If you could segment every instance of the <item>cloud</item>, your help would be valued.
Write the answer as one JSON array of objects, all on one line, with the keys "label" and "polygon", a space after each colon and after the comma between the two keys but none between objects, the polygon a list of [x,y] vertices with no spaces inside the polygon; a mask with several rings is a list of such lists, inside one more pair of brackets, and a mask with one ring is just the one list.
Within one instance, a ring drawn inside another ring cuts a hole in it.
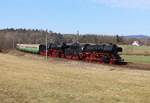
[{"label": "cloud", "polygon": [[107,6],[111,7],[115,7],[128,8],[135,8],[146,9],[150,9],[150,0],[92,0],[94,1]]}]

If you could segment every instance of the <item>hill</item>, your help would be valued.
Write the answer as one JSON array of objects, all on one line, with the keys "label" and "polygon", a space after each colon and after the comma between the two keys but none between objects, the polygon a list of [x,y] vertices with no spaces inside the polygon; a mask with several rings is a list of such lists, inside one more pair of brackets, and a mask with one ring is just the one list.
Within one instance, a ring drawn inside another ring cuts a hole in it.
[{"label": "hill", "polygon": [[143,35],[129,35],[124,37],[132,39],[134,38],[139,39],[150,38],[149,36]]}]

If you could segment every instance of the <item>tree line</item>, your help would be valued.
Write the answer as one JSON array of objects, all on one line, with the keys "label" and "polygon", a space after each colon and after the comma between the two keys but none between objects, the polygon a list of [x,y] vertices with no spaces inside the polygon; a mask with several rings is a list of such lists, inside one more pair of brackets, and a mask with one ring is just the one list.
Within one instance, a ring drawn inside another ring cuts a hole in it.
[{"label": "tree line", "polygon": [[30,44],[44,44],[45,42],[46,35],[48,40],[50,42],[60,43],[58,42],[63,42],[64,38],[62,37],[64,36],[59,33],[57,33],[50,31],[43,30],[39,30],[35,29],[37,30],[31,29],[33,30],[29,29],[16,29],[10,28],[12,29],[6,29],[0,30],[0,48],[1,50],[6,49],[11,49],[15,48],[15,47],[17,43]]},{"label": "tree line", "polygon": [[[48,42],[52,42],[55,43],[60,44],[64,42],[69,43],[73,42],[88,43],[93,43],[97,44],[104,43],[113,43],[122,45],[127,44],[131,44],[134,40],[138,40],[134,38],[131,39],[127,38],[126,38],[122,36],[117,35],[111,36],[105,35],[87,34],[82,35],[70,34],[63,34],[50,31],[45,30],[31,29],[20,29],[8,28],[10,29],[6,29],[0,30],[0,52],[1,50],[10,49],[15,49],[15,47],[17,43],[30,44],[45,44],[45,39],[47,35]],[[140,41],[147,45],[150,45],[150,39],[147,38],[145,42],[145,39],[140,39]]]}]

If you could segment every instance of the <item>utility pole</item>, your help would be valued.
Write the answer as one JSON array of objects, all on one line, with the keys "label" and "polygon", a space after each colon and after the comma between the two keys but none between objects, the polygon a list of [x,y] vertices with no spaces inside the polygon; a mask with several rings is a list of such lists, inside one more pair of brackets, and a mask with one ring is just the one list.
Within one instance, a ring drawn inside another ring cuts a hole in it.
[{"label": "utility pole", "polygon": [[46,44],[46,62],[48,59],[48,49],[47,36],[48,36],[46,32],[45,42]]},{"label": "utility pole", "polygon": [[14,37],[12,41],[13,43],[13,50],[15,47],[15,42]]},{"label": "utility pole", "polygon": [[145,40],[145,44],[147,47],[148,42],[148,38],[146,36]]},{"label": "utility pole", "polygon": [[77,31],[77,35],[75,36],[77,36],[76,39],[77,44],[79,41],[79,31]]}]

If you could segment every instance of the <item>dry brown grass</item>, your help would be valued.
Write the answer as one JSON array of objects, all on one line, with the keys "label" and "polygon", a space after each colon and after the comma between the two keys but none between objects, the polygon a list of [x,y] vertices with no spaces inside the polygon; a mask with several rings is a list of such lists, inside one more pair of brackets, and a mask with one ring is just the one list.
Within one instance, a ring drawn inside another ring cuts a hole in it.
[{"label": "dry brown grass", "polygon": [[150,72],[148,71],[129,70],[120,68],[113,67],[87,63],[72,61],[71,62],[51,59],[47,62],[43,60],[39,59],[35,60],[35,58],[26,57],[22,56],[13,56],[6,54],[0,54],[0,102],[3,103],[149,103],[150,99]]}]

